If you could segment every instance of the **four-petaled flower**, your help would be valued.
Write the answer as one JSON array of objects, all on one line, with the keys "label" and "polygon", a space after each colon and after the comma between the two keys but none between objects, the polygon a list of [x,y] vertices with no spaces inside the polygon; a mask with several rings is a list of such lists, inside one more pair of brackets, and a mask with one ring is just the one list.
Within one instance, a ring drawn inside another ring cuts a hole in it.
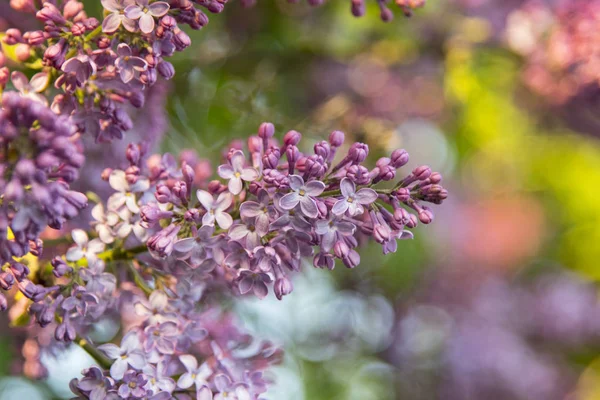
[{"label": "four-petaled flower", "polygon": [[256,297],[263,299],[268,293],[268,289],[267,284],[271,282],[271,279],[269,275],[263,272],[255,272],[248,270],[242,270],[238,278],[238,288],[241,294],[247,294],[251,289]]},{"label": "four-petaled flower", "polygon": [[353,216],[364,213],[364,209],[363,205],[368,205],[377,200],[378,195],[373,189],[367,188],[363,188],[357,191],[354,182],[347,178],[343,178],[340,183],[340,188],[342,195],[344,198],[337,201],[334,205],[332,209],[333,214],[338,215],[342,215],[347,212],[349,216]]},{"label": "four-petaled flower", "polygon": [[245,158],[243,152],[237,149],[231,156],[229,163],[229,165],[225,164],[218,167],[218,173],[221,178],[229,180],[228,185],[228,189],[232,194],[237,195],[242,191],[243,185],[243,181],[251,182],[255,180],[259,177],[259,173],[255,168],[249,167],[244,167]]},{"label": "four-petaled flower", "polygon": [[187,355],[180,355],[179,358],[187,371],[180,376],[177,382],[177,386],[182,389],[186,389],[194,385],[198,391],[204,386],[209,386],[208,378],[212,375],[213,371],[205,361],[199,368],[197,358],[195,356],[186,354]]},{"label": "four-petaled flower", "polygon": [[125,172],[121,170],[113,170],[109,177],[109,185],[118,193],[112,194],[108,200],[108,208],[117,212],[122,206],[126,206],[133,214],[138,214],[140,210],[135,193],[144,192],[151,186],[147,178],[141,177],[133,184],[131,184],[127,181]]},{"label": "four-petaled flower", "polygon": [[72,262],[77,261],[85,257],[90,262],[97,259],[97,254],[105,250],[105,244],[99,239],[94,239],[90,241],[86,232],[80,229],[74,229],[72,232],[72,237],[76,245],[68,249],[66,255],[66,259]]},{"label": "four-petaled flower", "polygon": [[125,43],[120,43],[117,47],[117,55],[119,56],[115,61],[115,65],[118,69],[121,78],[124,83],[129,83],[137,74],[146,70],[148,66],[147,62],[143,59],[132,55],[132,49]]},{"label": "four-petaled flower", "polygon": [[328,252],[332,249],[337,239],[338,233],[344,236],[349,236],[354,234],[356,228],[355,225],[350,222],[340,220],[340,219],[335,218],[328,220],[318,220],[316,223],[315,232],[320,235],[322,235],[321,246],[324,251]]},{"label": "four-petaled flower", "polygon": [[292,191],[281,198],[280,203],[280,207],[286,210],[290,210],[294,208],[299,204],[302,212],[306,217],[315,218],[318,216],[318,208],[314,198],[322,193],[325,188],[325,184],[322,182],[314,180],[305,184],[303,178],[297,175],[290,175],[289,180],[289,184]]},{"label": "four-petaled flower", "polygon": [[47,87],[50,80],[47,72],[42,72],[35,74],[29,81],[27,78],[21,71],[13,71],[11,74],[11,80],[15,88],[20,92],[21,96],[26,97],[46,105],[48,103],[45,97],[39,93],[43,92]]},{"label": "four-petaled flower", "polygon": [[138,20],[139,28],[143,33],[148,34],[154,30],[155,24],[154,17],[162,17],[167,13],[170,7],[168,3],[160,1],[149,4],[149,0],[135,0],[135,4],[126,7],[125,12],[126,17],[134,20]]},{"label": "four-petaled flower", "polygon": [[102,6],[111,13],[104,18],[102,25],[102,30],[106,33],[111,33],[116,31],[121,24],[130,32],[135,32],[135,21],[125,16],[125,8],[133,4],[134,0],[101,0]]},{"label": "four-petaled flower", "polygon": [[109,343],[98,346],[98,350],[102,351],[109,358],[114,361],[110,369],[110,375],[115,379],[122,379],[129,366],[139,370],[145,366],[145,359],[140,347],[141,345],[136,331],[131,331],[123,337],[120,347],[114,344]]},{"label": "four-petaled flower", "polygon": [[261,244],[261,238],[268,233],[268,228],[256,226],[254,218],[248,218],[241,223],[232,226],[229,231],[229,237],[234,240],[244,243],[247,249],[253,249]]},{"label": "four-petaled flower", "polygon": [[233,221],[232,217],[225,211],[231,206],[233,199],[231,194],[227,192],[220,193],[215,201],[213,197],[209,192],[202,190],[198,190],[197,195],[198,199],[206,211],[202,219],[202,225],[214,225],[215,221],[221,229],[227,229],[232,225]]}]

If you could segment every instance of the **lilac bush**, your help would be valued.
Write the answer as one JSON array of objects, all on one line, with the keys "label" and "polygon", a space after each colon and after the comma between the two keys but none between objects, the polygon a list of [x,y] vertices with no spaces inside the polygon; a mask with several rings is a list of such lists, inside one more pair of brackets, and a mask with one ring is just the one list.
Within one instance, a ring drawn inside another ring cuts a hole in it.
[{"label": "lilac bush", "polygon": [[[111,193],[105,200],[93,193],[84,194],[71,189],[87,156],[83,138],[92,137],[96,145],[123,137],[132,126],[129,107],[142,108],[147,91],[159,78],[170,79],[176,71],[166,59],[190,45],[190,38],[180,26],[201,29],[209,20],[199,7],[218,14],[225,4],[219,0],[195,1],[101,0],[105,11],[103,22],[88,16],[78,0],[10,2],[19,11],[35,14],[41,25],[39,30],[23,32],[10,28],[2,38],[4,47],[26,46],[30,54],[23,61],[35,73],[31,79],[19,70],[0,69],[1,100],[0,119],[0,271],[0,308],[17,316],[12,323],[25,327],[31,336],[54,332],[45,345],[58,349],[74,341],[97,361],[70,385],[77,398],[222,399],[257,399],[268,387],[262,372],[281,358],[281,349],[243,333],[226,305],[229,299],[248,295],[263,298],[271,292],[280,300],[293,290],[293,276],[308,258],[316,268],[334,269],[337,260],[350,269],[360,264],[359,243],[375,240],[385,253],[397,251],[397,241],[413,237],[412,228],[433,221],[433,211],[426,203],[441,204],[448,194],[440,184],[442,177],[425,165],[397,176],[409,160],[405,150],[397,150],[368,167],[369,146],[361,142],[344,146],[344,133],[335,131],[311,148],[294,129],[277,139],[274,125],[265,121],[244,148],[238,140],[230,145],[216,171],[220,179],[209,181],[206,161],[183,156],[179,163],[172,155],[151,155],[145,142],[126,145],[127,169],[105,169],[98,177]],[[109,343],[93,343],[93,326],[105,320],[121,326],[119,337]],[[87,231],[68,224],[70,220],[87,212],[93,219]],[[43,257],[44,243],[46,239],[50,257]],[[399,2],[402,8],[421,4]]]}]

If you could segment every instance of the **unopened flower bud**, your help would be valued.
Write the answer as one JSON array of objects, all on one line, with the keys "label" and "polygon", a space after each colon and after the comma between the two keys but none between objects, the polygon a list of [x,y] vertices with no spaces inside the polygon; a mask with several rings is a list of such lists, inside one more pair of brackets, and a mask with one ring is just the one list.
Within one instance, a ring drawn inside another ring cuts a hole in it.
[{"label": "unopened flower bud", "polygon": [[398,149],[393,151],[390,158],[391,162],[389,163],[395,168],[400,168],[408,163],[409,159],[409,155],[407,151],[403,149]]},{"label": "unopened flower bud", "polygon": [[351,147],[349,151],[348,156],[350,160],[353,164],[359,164],[363,162],[367,157],[369,153],[369,148],[367,144],[361,143],[354,143]]},{"label": "unopened flower bud", "polygon": [[284,139],[284,143],[286,147],[295,146],[298,144],[301,139],[302,135],[298,132],[294,130],[290,130],[285,134]]},{"label": "unopened flower bud", "polygon": [[159,74],[163,77],[168,80],[172,78],[175,74],[175,69],[173,65],[169,62],[162,60],[158,65],[157,69]]}]

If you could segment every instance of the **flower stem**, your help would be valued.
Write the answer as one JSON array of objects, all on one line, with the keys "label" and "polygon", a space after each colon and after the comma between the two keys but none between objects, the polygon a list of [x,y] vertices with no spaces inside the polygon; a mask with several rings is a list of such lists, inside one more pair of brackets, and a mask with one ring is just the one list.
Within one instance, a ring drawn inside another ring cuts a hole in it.
[{"label": "flower stem", "polygon": [[85,339],[78,335],[77,334],[75,341],[76,345],[77,344],[84,350],[104,369],[109,369],[113,363],[109,359],[91,344]]}]

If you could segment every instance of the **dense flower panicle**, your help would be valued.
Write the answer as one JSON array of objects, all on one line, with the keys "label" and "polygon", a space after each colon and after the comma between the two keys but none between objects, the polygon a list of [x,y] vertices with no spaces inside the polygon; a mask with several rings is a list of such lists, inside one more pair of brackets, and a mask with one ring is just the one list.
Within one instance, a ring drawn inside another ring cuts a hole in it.
[{"label": "dense flower panicle", "polygon": [[46,291],[27,280],[28,271],[23,271],[24,266],[16,261],[13,257],[21,257],[33,251],[39,255],[42,249],[39,235],[48,226],[59,229],[65,221],[77,215],[87,204],[87,196],[69,189],[69,183],[76,179],[84,160],[74,125],[70,123],[66,117],[59,117],[37,99],[14,92],[7,92],[2,95],[0,114],[0,191],[0,264],[9,263],[10,267],[3,271],[3,289],[8,290],[15,282],[26,297],[36,298]]},{"label": "dense flower panicle", "polygon": [[[248,158],[240,148],[226,152],[226,162],[218,168],[218,174],[227,182],[212,181],[205,188],[194,191],[194,169],[184,162],[180,170],[162,168],[167,174],[155,181],[154,200],[142,194],[130,198],[141,203],[139,214],[143,226],[152,232],[146,243],[151,254],[158,259],[177,259],[186,274],[193,276],[202,275],[225,280],[238,294],[252,293],[261,298],[266,296],[271,283],[278,299],[293,289],[287,274],[300,269],[302,258],[312,256],[315,267],[333,269],[337,257],[350,269],[359,264],[360,258],[356,250],[360,237],[371,237],[381,245],[384,253],[397,251],[397,240],[412,238],[412,231],[419,221],[428,225],[433,219],[432,210],[422,202],[440,204],[447,196],[447,192],[440,184],[441,176],[425,166],[416,168],[407,176],[386,188],[379,188],[375,185],[395,179],[396,170],[407,163],[408,155],[403,149],[393,152],[390,158],[382,157],[371,170],[363,166],[370,149],[364,144],[355,142],[337,164],[332,161],[343,142],[343,134],[338,131],[332,133],[329,141],[317,143],[314,155],[302,153],[299,149],[301,134],[295,131],[288,131],[281,146],[275,145],[273,125],[266,123],[260,126],[258,136],[249,138],[251,152]],[[353,173],[357,167],[365,168],[366,174],[359,176]]]}]

